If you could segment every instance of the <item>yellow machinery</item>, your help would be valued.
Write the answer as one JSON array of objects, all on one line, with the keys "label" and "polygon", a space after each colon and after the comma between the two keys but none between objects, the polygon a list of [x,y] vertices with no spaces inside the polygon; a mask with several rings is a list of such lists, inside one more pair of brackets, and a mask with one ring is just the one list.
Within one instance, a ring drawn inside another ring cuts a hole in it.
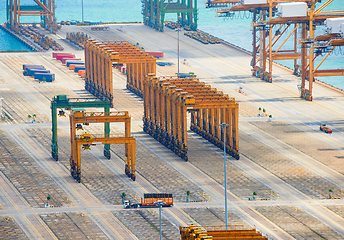
[{"label": "yellow machinery", "polygon": [[66,34],[66,39],[70,40],[72,42],[82,48],[84,48],[85,43],[88,39],[88,35],[82,32],[69,32],[67,33]]},{"label": "yellow machinery", "polygon": [[268,238],[264,236],[259,232],[254,229],[244,229],[242,225],[231,225],[227,226],[228,231],[225,226],[203,226],[191,225],[187,227],[180,227],[181,240],[204,240],[206,239],[223,240],[250,239],[255,239],[268,240]]},{"label": "yellow machinery", "polygon": [[230,125],[225,128],[226,144],[226,151],[235,158],[239,160],[238,125],[238,103],[236,103],[234,98],[231,98],[197,79],[192,78],[163,77],[159,78],[152,75],[148,75],[144,82],[144,131],[148,133],[182,158],[187,161],[187,112],[191,112],[191,129],[205,138],[218,147],[223,148],[223,135],[224,133],[219,124],[226,123]]},{"label": "yellow machinery", "polygon": [[[89,149],[91,145],[95,143],[108,144],[125,144],[125,151],[126,157],[125,172],[128,177],[135,181],[136,177],[135,172],[135,139],[131,135],[130,127],[131,123],[131,117],[129,116],[127,111],[115,112],[101,112],[99,113],[79,111],[73,111],[70,117],[71,141],[71,156],[70,160],[71,172],[72,177],[75,178],[79,183],[81,180],[81,146],[83,146],[83,149]],[[110,137],[108,133],[104,130],[104,135],[97,137],[92,135],[88,133],[85,133],[78,138],[76,134],[77,130],[82,128],[82,124],[88,125],[91,123],[110,123],[113,122],[125,122],[125,132],[124,137]]]},{"label": "yellow machinery", "polygon": [[86,71],[85,88],[97,97],[98,97],[107,102],[113,103],[112,76],[112,65],[121,65],[126,64],[127,72],[127,88],[142,97],[142,92],[143,86],[142,82],[145,76],[150,73],[156,73],[156,59],[151,55],[127,42],[105,43],[100,43],[94,40],[89,39],[85,45],[85,61]]}]

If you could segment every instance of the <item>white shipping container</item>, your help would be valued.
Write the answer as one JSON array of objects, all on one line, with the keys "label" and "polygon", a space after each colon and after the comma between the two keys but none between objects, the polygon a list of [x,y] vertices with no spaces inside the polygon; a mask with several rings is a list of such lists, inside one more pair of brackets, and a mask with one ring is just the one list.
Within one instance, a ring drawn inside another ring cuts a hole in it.
[{"label": "white shipping container", "polygon": [[278,16],[283,18],[286,17],[303,17],[307,16],[307,4],[303,2],[295,2],[293,3],[282,3],[277,5],[278,12]]},{"label": "white shipping container", "polygon": [[344,22],[344,18],[329,18],[325,20],[327,21],[326,22],[327,32],[330,34],[334,33],[338,33],[340,32],[340,28],[341,26]]},{"label": "white shipping container", "polygon": [[245,4],[267,4],[267,0],[242,0],[242,3]]},{"label": "white shipping container", "polygon": [[344,23],[340,24],[340,32],[343,37],[344,35]]}]

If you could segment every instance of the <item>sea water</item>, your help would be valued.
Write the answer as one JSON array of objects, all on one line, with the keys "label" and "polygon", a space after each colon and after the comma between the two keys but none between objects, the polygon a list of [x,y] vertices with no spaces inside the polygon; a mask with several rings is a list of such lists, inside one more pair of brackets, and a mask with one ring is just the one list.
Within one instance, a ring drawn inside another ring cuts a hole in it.
[{"label": "sea water", "polygon": [[5,51],[30,51],[30,49],[20,41],[10,35],[2,29],[0,29],[0,52]]},{"label": "sea water", "polygon": [[[84,21],[121,22],[142,22],[142,5],[141,0],[67,0],[55,0],[56,10],[56,17],[58,22],[62,20],[82,20],[82,11],[84,16]],[[214,9],[206,9],[205,4],[206,0],[198,0],[198,28],[231,43],[239,46],[252,52],[252,31],[251,22],[252,16],[248,13],[236,13],[233,17],[229,18],[217,17]],[[335,51],[329,56],[319,69],[344,69],[344,47],[336,47]],[[320,80],[335,86],[344,90],[344,84],[343,77],[321,77]],[[6,1],[0,0],[0,23],[6,22]],[[342,9],[342,0],[335,0],[324,10],[335,10]],[[28,18],[22,18],[22,22],[29,22],[40,23],[40,17],[32,17]],[[278,61],[278,62],[293,69],[293,61]],[[169,20],[176,21],[176,14],[167,14],[164,20]],[[21,4],[31,5],[35,5],[34,0],[21,0]],[[324,56],[316,58],[315,65],[316,67]],[[320,34],[324,34],[324,27],[321,27],[316,31]],[[0,34],[0,43],[6,41]],[[291,47],[289,44],[282,48],[282,50]],[[292,31],[292,27],[287,31],[287,35]],[[321,5],[318,2],[317,7]]]}]

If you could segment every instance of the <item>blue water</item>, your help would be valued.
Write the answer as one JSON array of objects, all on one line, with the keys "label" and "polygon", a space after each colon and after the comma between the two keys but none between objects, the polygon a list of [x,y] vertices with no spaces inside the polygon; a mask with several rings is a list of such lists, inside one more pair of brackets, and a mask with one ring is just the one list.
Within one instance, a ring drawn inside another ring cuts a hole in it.
[{"label": "blue water", "polygon": [[[233,19],[227,19],[216,17],[215,9],[205,9],[205,0],[198,0],[198,28],[209,33],[248,50],[252,51],[251,17],[246,12],[246,15],[241,14],[236,14]],[[141,0],[83,0],[84,10],[84,21],[91,21],[114,22],[142,22],[142,17],[141,13],[142,7]],[[82,0],[55,0],[56,7],[56,17],[58,22],[62,20],[82,20],[82,8],[81,6]],[[319,69],[323,69],[344,68],[344,47],[336,48],[334,53],[329,56]],[[327,77],[319,79],[337,87],[344,89],[344,84],[343,77]],[[0,23],[6,22],[6,0],[0,0]],[[342,9],[342,0],[335,0],[324,10],[335,10]],[[31,22],[40,23],[40,17],[31,17],[29,18],[22,18],[22,22]],[[176,20],[176,14],[167,14],[165,20]],[[279,61],[284,65],[293,68],[293,61]],[[21,4],[35,5],[33,0],[21,0]],[[4,39],[0,31],[0,39],[1,43],[6,43],[1,45],[8,45],[8,39]],[[315,67],[323,59],[320,57],[315,61]],[[323,33],[320,29],[317,33]]]},{"label": "blue water", "polygon": [[30,51],[30,49],[15,38],[10,35],[4,31],[5,30],[0,29],[0,43],[1,41],[0,48],[0,52],[3,51]]}]

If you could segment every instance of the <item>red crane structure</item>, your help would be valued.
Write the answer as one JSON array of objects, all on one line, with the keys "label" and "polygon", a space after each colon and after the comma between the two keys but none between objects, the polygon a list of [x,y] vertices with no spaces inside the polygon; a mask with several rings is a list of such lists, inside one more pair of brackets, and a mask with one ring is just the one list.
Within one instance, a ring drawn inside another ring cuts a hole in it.
[{"label": "red crane structure", "polygon": [[41,16],[41,23],[42,27],[52,32],[56,31],[55,5],[55,0],[33,0],[35,4],[31,5],[21,3],[20,0],[7,0],[7,27],[18,32],[21,22],[21,16]]},{"label": "red crane structure", "polygon": [[[251,12],[253,16],[252,21],[253,31],[253,48],[251,65],[252,67],[252,74],[268,82],[272,82],[273,60],[294,60],[294,74],[301,76],[301,97],[311,101],[313,97],[312,93],[314,76],[344,76],[344,69],[337,69],[317,70],[336,47],[344,45],[344,40],[343,35],[328,28],[330,34],[322,35],[315,37],[315,32],[318,26],[326,24],[336,18],[340,18],[344,17],[344,10],[328,11],[322,11],[334,0],[329,0],[316,9],[316,3],[320,3],[320,0],[246,0],[242,1],[234,0],[210,0],[206,3],[206,7],[213,8],[217,8],[218,16],[228,17],[233,16],[235,12],[246,11]],[[324,53],[327,53],[320,63],[315,67],[315,59]],[[281,50],[287,41],[292,41],[292,49]],[[287,29],[292,29],[288,36]],[[279,40],[284,41],[278,45]],[[338,20],[336,24],[342,24]],[[298,65],[298,59],[302,61]],[[302,47],[297,47],[299,43]],[[290,7],[295,7],[291,10],[290,11]],[[305,85],[308,80],[308,86]]]}]

